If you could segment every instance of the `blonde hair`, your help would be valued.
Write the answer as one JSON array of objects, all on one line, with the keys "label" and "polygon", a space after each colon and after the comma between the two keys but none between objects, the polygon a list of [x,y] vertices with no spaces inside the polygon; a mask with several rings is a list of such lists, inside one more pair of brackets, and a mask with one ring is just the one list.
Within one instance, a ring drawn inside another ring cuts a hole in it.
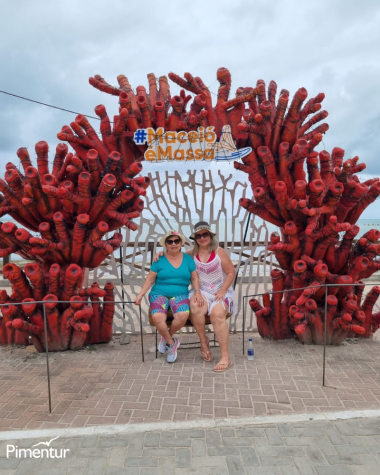
[{"label": "blonde hair", "polygon": [[[219,243],[215,236],[213,234],[209,233],[210,237],[209,252],[212,253],[212,252],[217,250],[219,246]],[[199,246],[196,239],[194,239],[194,246],[193,251],[192,251],[194,256],[198,254],[199,252]]]}]

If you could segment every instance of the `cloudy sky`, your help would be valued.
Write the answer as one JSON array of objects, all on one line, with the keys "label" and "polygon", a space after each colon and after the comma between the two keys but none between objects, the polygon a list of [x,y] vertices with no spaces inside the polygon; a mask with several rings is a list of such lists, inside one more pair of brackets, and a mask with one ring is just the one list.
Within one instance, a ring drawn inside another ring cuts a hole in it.
[{"label": "cloudy sky", "polygon": [[[322,147],[330,151],[335,146],[345,148],[347,158],[357,155],[367,166],[365,178],[380,175],[380,61],[380,3],[376,0],[312,0],[308,1],[290,0],[193,0],[189,2],[178,0],[101,1],[97,0],[31,1],[21,0],[17,2],[3,2],[0,22],[1,90],[94,116],[94,106],[103,103],[111,116],[117,112],[117,99],[99,92],[88,84],[89,77],[99,73],[110,83],[116,85],[116,75],[125,74],[134,88],[141,84],[147,86],[146,74],[152,72],[159,76],[172,71],[182,75],[186,71],[201,77],[213,92],[217,91],[216,71],[220,66],[228,67],[232,74],[233,90],[240,86],[254,86],[257,79],[276,80],[279,90],[286,87],[292,94],[300,87],[305,87],[311,97],[322,91],[327,95],[322,107],[329,111],[328,121],[330,129],[325,136]],[[63,125],[71,122],[75,115],[0,94],[0,164],[3,170],[6,161],[18,162],[16,151],[22,145],[34,151],[34,143],[44,139],[54,148],[58,141],[56,135]],[[243,172],[234,172],[232,164],[219,165],[227,172],[236,173],[237,179],[245,180]],[[372,205],[363,217],[380,217]],[[149,170],[156,170],[160,165],[149,165]],[[178,91],[172,83],[172,96]]]}]

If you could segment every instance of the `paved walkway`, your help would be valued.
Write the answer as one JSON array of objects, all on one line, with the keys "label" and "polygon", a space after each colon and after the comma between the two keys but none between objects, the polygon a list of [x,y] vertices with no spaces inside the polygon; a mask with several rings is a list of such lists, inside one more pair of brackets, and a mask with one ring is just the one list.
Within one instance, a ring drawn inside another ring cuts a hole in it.
[{"label": "paved walkway", "polygon": [[[0,348],[0,431],[11,430],[62,428],[172,421],[177,422],[221,418],[238,418],[270,415],[370,409],[380,409],[380,342],[376,340],[361,341],[357,344],[350,343],[341,347],[328,347],[326,363],[326,387],[322,387],[322,347],[302,345],[294,341],[269,342],[263,340],[254,333],[255,361],[249,362],[242,354],[241,334],[231,335],[231,353],[234,366],[225,373],[213,373],[213,364],[201,361],[199,350],[180,350],[177,363],[170,365],[162,358],[155,360],[155,355],[147,350],[155,343],[152,334],[145,337],[145,363],[141,362],[140,337],[132,337],[130,345],[121,346],[117,340],[107,345],[98,345],[82,351],[50,354],[52,401],[52,414],[48,414],[46,366],[45,356],[22,349]],[[213,349],[214,356],[218,358],[218,349]]]},{"label": "paved walkway", "polygon": [[[125,433],[111,436],[97,435],[53,439],[50,447],[56,449],[59,456],[61,448],[66,449],[65,458],[16,459],[14,448],[28,449],[41,441],[46,442],[47,438],[19,439],[0,442],[0,474],[5,475],[64,475],[69,474],[82,475],[186,475],[192,474],[203,475],[355,475],[378,475],[380,459],[380,419],[376,418],[335,420],[245,425],[236,421],[225,427],[203,428]],[[7,447],[10,455],[6,459]]]}]

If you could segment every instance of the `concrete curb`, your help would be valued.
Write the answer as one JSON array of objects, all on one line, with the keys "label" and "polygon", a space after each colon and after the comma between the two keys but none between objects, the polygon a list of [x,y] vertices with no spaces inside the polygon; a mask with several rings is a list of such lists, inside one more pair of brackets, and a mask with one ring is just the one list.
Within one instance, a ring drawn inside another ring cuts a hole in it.
[{"label": "concrete curb", "polygon": [[45,438],[49,438],[58,436],[63,437],[80,437],[88,435],[107,436],[115,436],[115,435],[168,430],[196,429],[213,429],[221,427],[237,427],[257,425],[263,425],[300,422],[319,421],[332,421],[365,418],[380,418],[380,410],[363,410],[359,411],[350,411],[319,413],[283,415],[242,418],[235,419],[231,418],[227,419],[208,419],[193,421],[150,423],[96,426],[92,426],[80,428],[56,429],[48,429],[8,431],[0,432],[0,440],[5,440]]}]

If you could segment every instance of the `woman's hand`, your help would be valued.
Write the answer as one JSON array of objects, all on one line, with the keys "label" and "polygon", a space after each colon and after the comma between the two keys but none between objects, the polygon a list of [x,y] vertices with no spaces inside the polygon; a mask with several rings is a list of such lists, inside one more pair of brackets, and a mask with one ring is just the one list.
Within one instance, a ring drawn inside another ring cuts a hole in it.
[{"label": "woman's hand", "polygon": [[142,300],[144,296],[144,294],[140,293],[139,293],[136,298],[135,303],[135,305],[141,305]]},{"label": "woman's hand", "polygon": [[163,253],[165,252],[161,251],[157,253],[156,254],[153,259],[153,262],[157,262],[160,256],[161,257],[165,254]]},{"label": "woman's hand", "polygon": [[205,303],[203,298],[202,294],[196,292],[195,295],[195,302],[199,305],[197,306],[202,307],[204,304]]},{"label": "woman's hand", "polygon": [[219,301],[223,301],[225,297],[226,293],[224,291],[220,290],[218,290],[218,291],[214,293],[215,297],[215,300]]}]

